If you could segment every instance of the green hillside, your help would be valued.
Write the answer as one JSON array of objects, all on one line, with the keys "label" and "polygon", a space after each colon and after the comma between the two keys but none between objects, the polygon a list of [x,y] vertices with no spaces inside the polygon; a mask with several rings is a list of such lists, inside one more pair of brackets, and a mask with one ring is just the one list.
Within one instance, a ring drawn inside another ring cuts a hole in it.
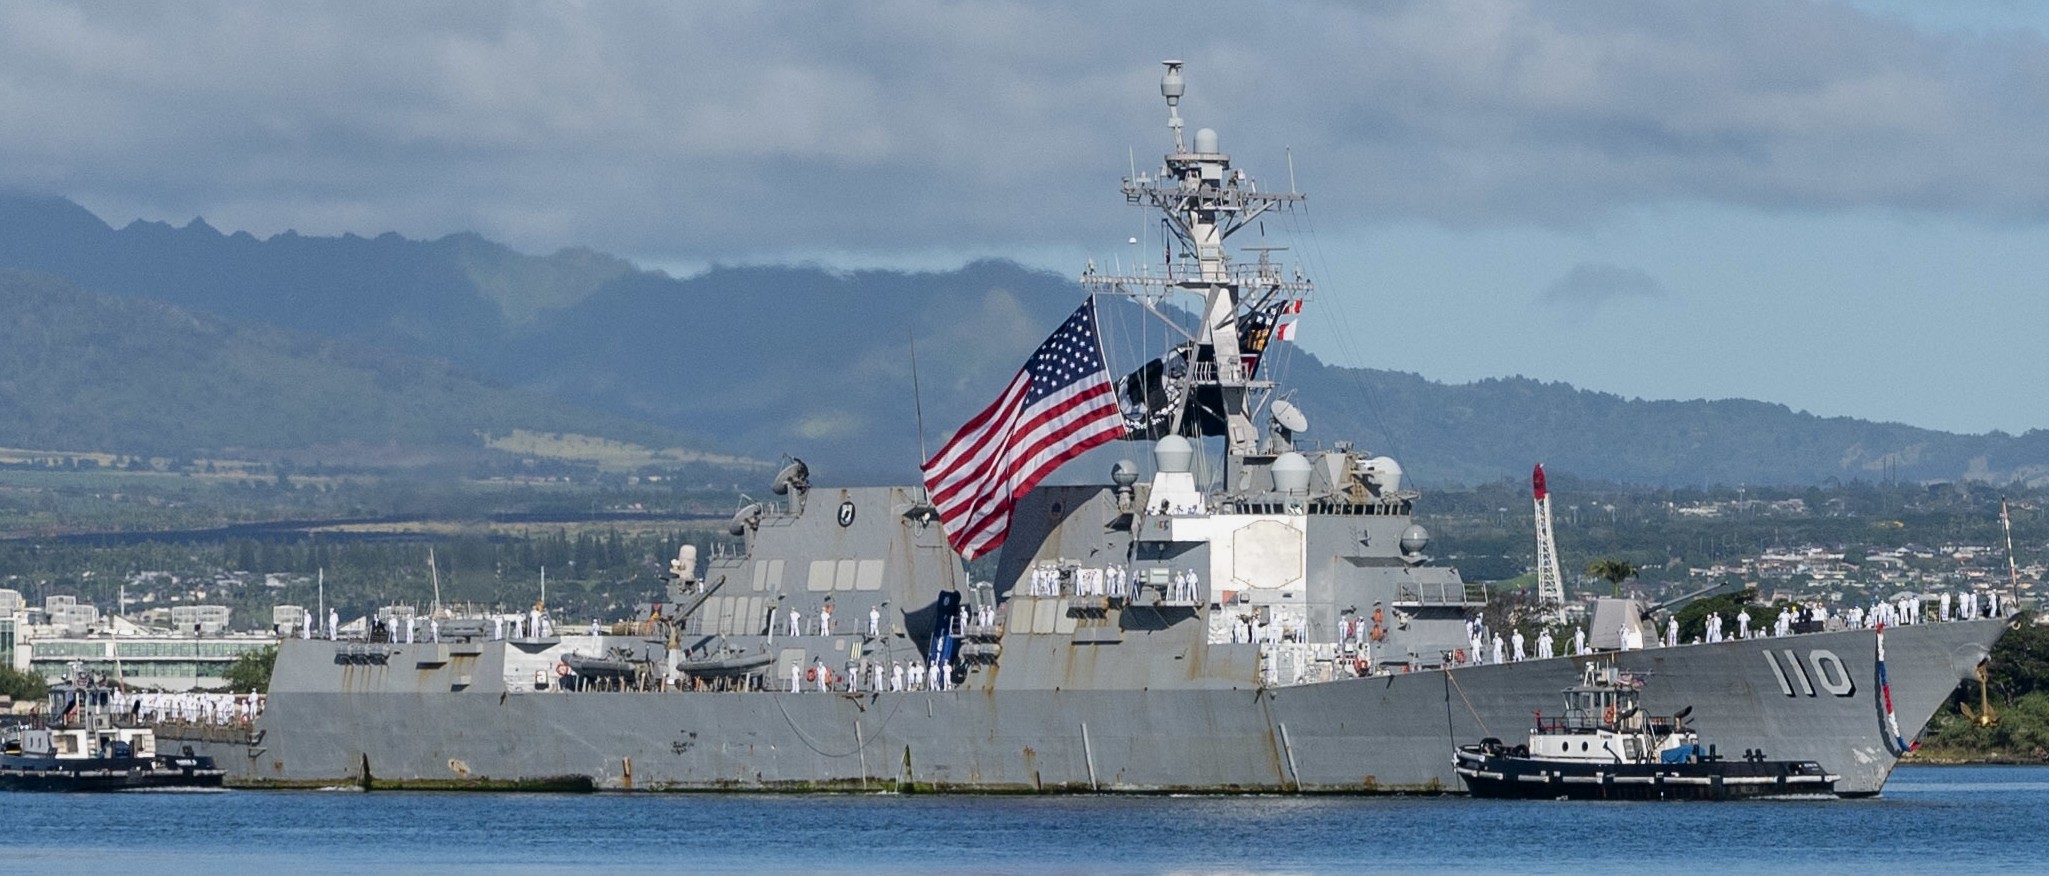
[{"label": "green hillside", "polygon": [[0,271],[0,420],[0,446],[179,456],[208,453],[261,455],[316,448],[390,458],[450,460],[485,452],[486,438],[524,432],[589,434],[646,447],[669,449],[689,442],[668,430],[590,412],[533,394],[481,382],[444,363],[258,326],[238,325],[149,300],[98,295],[47,275]]}]

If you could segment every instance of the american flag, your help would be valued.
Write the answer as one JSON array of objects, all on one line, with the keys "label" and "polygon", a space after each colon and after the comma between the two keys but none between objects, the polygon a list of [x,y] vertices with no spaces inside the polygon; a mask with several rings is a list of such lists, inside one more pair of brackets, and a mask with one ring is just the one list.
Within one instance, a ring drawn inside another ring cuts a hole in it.
[{"label": "american flag", "polygon": [[951,545],[969,560],[1000,545],[1006,538],[1015,502],[1064,462],[1126,433],[1098,339],[1093,299],[1077,310],[1032,356],[995,402],[965,424],[944,448],[923,466],[925,483]]}]

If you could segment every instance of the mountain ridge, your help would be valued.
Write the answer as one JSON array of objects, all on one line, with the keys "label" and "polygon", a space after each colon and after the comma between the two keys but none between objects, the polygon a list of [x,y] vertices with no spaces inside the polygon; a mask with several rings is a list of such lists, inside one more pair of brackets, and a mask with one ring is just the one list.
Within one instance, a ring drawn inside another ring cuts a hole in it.
[{"label": "mountain ridge", "polygon": [[[918,458],[988,401],[1083,294],[1073,279],[999,260],[978,260],[951,271],[833,271],[811,266],[720,267],[678,279],[587,248],[527,256],[468,232],[418,242],[388,232],[374,237],[224,234],[198,219],[181,228],[137,221],[117,229],[63,198],[0,195],[0,264],[45,272],[115,295],[154,299],[241,325],[262,325],[448,363],[455,371],[661,429],[703,436],[702,450],[761,459],[791,453],[832,471],[839,481],[910,481]],[[1590,478],[1657,485],[1804,483],[1858,479],[2049,481],[2049,433],[1958,435],[1906,425],[1817,415],[1751,399],[1644,400],[1514,376],[1449,385],[1412,373],[1331,366],[1290,345],[1268,358],[1295,387],[1294,399],[1313,419],[1312,443],[1349,439],[1399,458],[1412,475],[1438,484],[1487,482],[1524,473],[1537,461]],[[1125,307],[1105,306],[1103,338],[1114,361],[1135,368],[1147,337]]]}]

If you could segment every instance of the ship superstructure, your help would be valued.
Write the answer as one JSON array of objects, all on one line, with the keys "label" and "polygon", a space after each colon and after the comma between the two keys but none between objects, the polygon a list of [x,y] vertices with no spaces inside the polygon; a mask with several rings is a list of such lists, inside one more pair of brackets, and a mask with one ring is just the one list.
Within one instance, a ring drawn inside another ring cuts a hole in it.
[{"label": "ship superstructure", "polygon": [[1233,235],[1303,196],[1259,189],[1205,128],[1183,139],[1181,63],[1170,61],[1162,85],[1175,142],[1158,171],[1123,181],[1126,200],[1161,213],[1174,245],[1159,273],[1083,274],[1092,295],[1123,299],[1180,331],[1172,344],[1117,383],[1132,459],[1111,466],[1108,484],[1038,487],[1009,504],[994,580],[971,581],[924,487],[824,487],[795,459],[771,483],[776,499],[744,506],[730,524],[737,543],[677,557],[665,595],[635,622],[585,631],[549,623],[440,623],[425,641],[294,639],[283,642],[266,712],[246,735],[200,741],[242,782],[702,789],[819,788],[1124,791],[1456,791],[1449,752],[1457,743],[1508,732],[1592,661],[1658,678],[1642,705],[1662,714],[1697,705],[1701,728],[1727,747],[1767,748],[1839,773],[1838,793],[1875,794],[1898,757],[1887,716],[1912,735],[2003,631],[2004,620],[1910,626],[1888,632],[1890,705],[1881,709],[1874,632],[1857,630],[1510,662],[1482,650],[1473,627],[1485,593],[1432,559],[1399,463],[1344,442],[1310,443],[1308,417],[1275,386],[1268,358],[1313,290],[1309,281],[1278,266],[1271,247],[1237,260],[1227,247]]}]

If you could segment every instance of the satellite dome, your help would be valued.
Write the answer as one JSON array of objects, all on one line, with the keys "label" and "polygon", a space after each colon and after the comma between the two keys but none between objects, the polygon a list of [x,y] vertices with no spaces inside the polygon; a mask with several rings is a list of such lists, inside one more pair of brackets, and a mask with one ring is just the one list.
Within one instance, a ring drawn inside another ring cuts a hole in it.
[{"label": "satellite dome", "polygon": [[1194,151],[1198,153],[1215,153],[1219,152],[1218,136],[1215,130],[1208,128],[1201,128],[1196,131],[1194,138]]},{"label": "satellite dome", "polygon": [[1404,555],[1415,555],[1420,554],[1429,546],[1430,536],[1428,530],[1419,524],[1412,524],[1404,530],[1399,541],[1399,548]]},{"label": "satellite dome", "polygon": [[1272,464],[1270,469],[1276,490],[1285,493],[1306,493],[1308,489],[1313,467],[1306,457],[1297,452],[1290,451],[1279,455]]},{"label": "satellite dome", "polygon": [[1190,471],[1194,454],[1193,445],[1185,438],[1178,435],[1169,435],[1156,441],[1154,452],[1157,470],[1164,473],[1185,473]]},{"label": "satellite dome", "polygon": [[1309,427],[1306,417],[1297,406],[1284,399],[1276,399],[1270,407],[1271,419],[1282,428],[1292,433],[1306,432]]},{"label": "satellite dome", "polygon": [[1127,459],[1116,461],[1112,468],[1111,475],[1114,484],[1120,487],[1130,487],[1138,481],[1139,473],[1136,463]]}]

